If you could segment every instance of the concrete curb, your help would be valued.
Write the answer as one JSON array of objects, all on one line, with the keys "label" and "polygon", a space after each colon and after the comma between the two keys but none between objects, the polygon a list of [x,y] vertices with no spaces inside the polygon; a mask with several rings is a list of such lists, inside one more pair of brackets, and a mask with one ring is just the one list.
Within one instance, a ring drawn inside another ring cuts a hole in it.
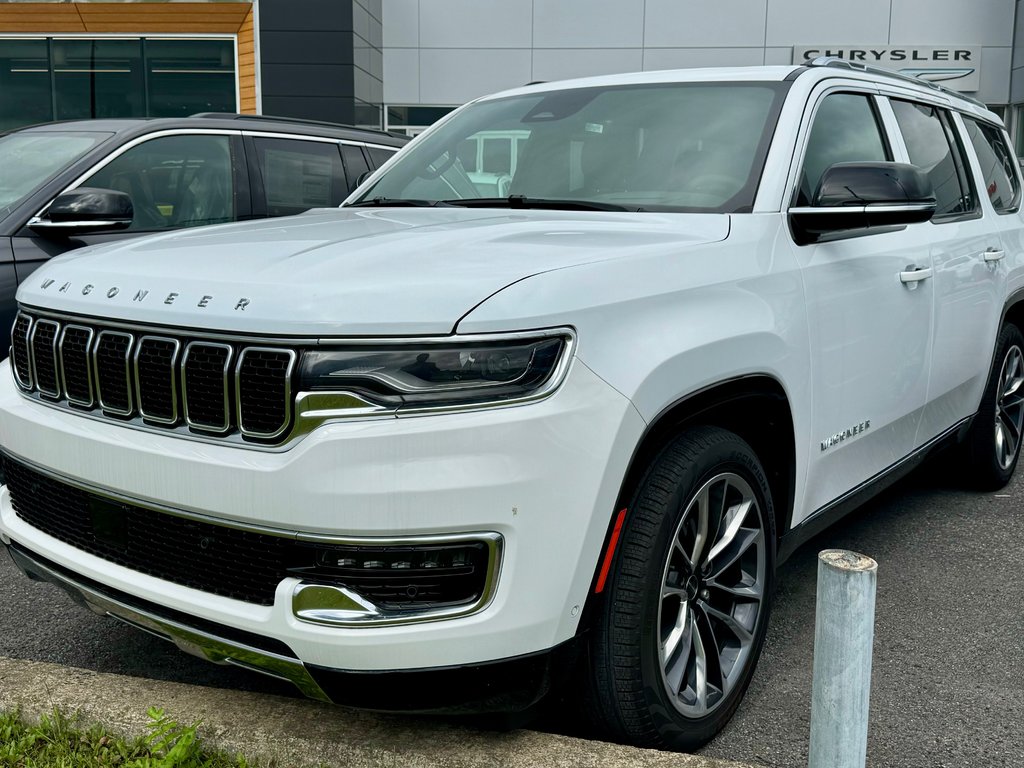
[{"label": "concrete curb", "polygon": [[84,726],[98,721],[112,730],[131,735],[143,732],[148,706],[161,706],[172,719],[186,725],[201,719],[200,733],[207,744],[231,753],[241,753],[263,765],[302,768],[325,765],[349,768],[531,768],[538,766],[572,768],[748,768],[741,764],[697,756],[667,753],[522,730],[502,734],[463,728],[444,720],[383,715],[321,704],[314,701],[186,685],[96,672],[40,662],[0,658],[0,710],[19,708],[26,717],[36,718],[57,708],[68,714],[78,712]]}]

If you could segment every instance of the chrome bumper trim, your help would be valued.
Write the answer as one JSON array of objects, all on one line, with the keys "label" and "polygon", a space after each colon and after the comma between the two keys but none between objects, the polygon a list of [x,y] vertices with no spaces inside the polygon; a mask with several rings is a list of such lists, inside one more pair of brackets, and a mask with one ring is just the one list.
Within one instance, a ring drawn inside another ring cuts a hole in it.
[{"label": "chrome bumper trim", "polygon": [[238,666],[290,682],[308,697],[327,702],[331,701],[300,661],[266,651],[242,645],[126,605],[70,578],[37,561],[20,548],[7,547],[8,552],[18,567],[27,577],[42,579],[61,587],[76,597],[95,613],[113,618],[131,626],[173,643],[182,651],[214,663]]}]

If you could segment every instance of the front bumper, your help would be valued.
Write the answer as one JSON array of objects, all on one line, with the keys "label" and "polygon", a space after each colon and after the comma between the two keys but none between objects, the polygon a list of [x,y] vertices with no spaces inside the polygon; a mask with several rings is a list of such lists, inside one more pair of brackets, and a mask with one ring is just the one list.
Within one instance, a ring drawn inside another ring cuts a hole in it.
[{"label": "front bumper", "polygon": [[168,615],[168,611],[94,584],[12,543],[6,549],[19,569],[30,579],[52,583],[67,592],[75,602],[102,616],[110,617],[175,644],[181,650],[217,664],[238,666],[294,684],[306,696],[323,701],[385,711],[467,713],[516,712],[525,710],[540,700],[572,667],[576,651],[574,640],[549,651],[485,664],[435,669],[367,673],[305,666],[286,646],[208,622],[197,628],[193,617]]},{"label": "front bumper", "polygon": [[[298,620],[291,609],[297,578],[282,579],[271,606],[254,605],[163,581],[78,550],[30,526],[14,513],[7,489],[0,489],[0,537],[77,583],[99,585],[103,593],[120,594],[172,613],[283,643],[303,668],[357,673],[463,667],[535,655],[574,639],[623,474],[645,424],[630,403],[577,360],[560,390],[546,401],[518,407],[408,419],[389,418],[324,425],[287,451],[274,453],[201,443],[127,429],[29,401],[15,390],[6,362],[0,368],[0,442],[8,452],[63,477],[133,498],[231,524],[255,525],[308,534],[363,538],[496,532],[503,538],[502,566],[492,601],[478,614],[420,624],[352,628],[319,626]],[[246,663],[229,654],[229,663]]]}]

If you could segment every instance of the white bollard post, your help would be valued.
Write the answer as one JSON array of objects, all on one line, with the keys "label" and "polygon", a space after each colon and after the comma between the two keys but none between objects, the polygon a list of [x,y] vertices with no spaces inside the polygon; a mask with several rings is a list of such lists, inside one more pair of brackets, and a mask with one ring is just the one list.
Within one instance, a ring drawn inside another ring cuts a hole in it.
[{"label": "white bollard post", "polygon": [[877,572],[877,563],[869,557],[844,550],[826,550],[819,552],[809,754],[809,768],[864,768],[866,759],[869,702]]}]

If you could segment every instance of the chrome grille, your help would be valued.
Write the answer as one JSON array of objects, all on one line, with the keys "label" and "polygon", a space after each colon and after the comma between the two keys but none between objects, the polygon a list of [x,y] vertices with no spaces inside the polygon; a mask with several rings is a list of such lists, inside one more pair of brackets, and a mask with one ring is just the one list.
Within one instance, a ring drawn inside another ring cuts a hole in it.
[{"label": "chrome grille", "polygon": [[32,322],[31,318],[23,314],[19,314],[16,319],[12,331],[12,342],[11,349],[12,367],[17,382],[23,389],[31,389],[34,383],[32,378],[29,345],[29,337],[31,330]]},{"label": "chrome grille", "polygon": [[104,330],[100,332],[93,353],[96,370],[98,398],[100,406],[105,413],[121,416],[130,416],[133,412],[133,405],[131,381],[131,348],[135,339],[131,334],[115,331]]},{"label": "chrome grille", "polygon": [[33,396],[45,398],[49,402],[144,427],[164,429],[183,435],[226,437],[268,444],[282,441],[293,422],[293,379],[296,374],[298,351],[284,347],[247,345],[236,339],[225,341],[188,338],[187,332],[157,333],[134,332],[103,326],[102,321],[80,320],[69,321],[21,312],[12,328],[12,368],[19,387]]},{"label": "chrome grille", "polygon": [[230,398],[228,374],[233,350],[229,345],[204,342],[192,342],[186,347],[184,363],[185,381],[184,397],[186,422],[192,427],[206,431],[225,432],[230,429]]},{"label": "chrome grille", "polygon": [[159,424],[174,424],[178,419],[177,396],[177,369],[178,357],[181,345],[179,341],[173,338],[153,336],[142,336],[135,350],[135,381],[138,394],[140,415],[147,421]]},{"label": "chrome grille", "polygon": [[57,335],[60,328],[56,322],[49,320],[37,320],[33,325],[31,333],[31,345],[34,379],[37,390],[46,397],[60,398],[60,389],[57,368]]},{"label": "chrome grille", "polygon": [[59,356],[65,395],[70,403],[85,407],[92,407],[95,403],[94,389],[89,358],[95,333],[91,328],[75,325],[66,325],[62,331],[59,346]]},{"label": "chrome grille", "polygon": [[290,379],[296,360],[294,351],[252,347],[244,350],[240,355],[236,376],[236,385],[238,393],[238,423],[243,434],[272,439],[282,433],[288,424],[288,413],[282,406],[290,400]]}]

